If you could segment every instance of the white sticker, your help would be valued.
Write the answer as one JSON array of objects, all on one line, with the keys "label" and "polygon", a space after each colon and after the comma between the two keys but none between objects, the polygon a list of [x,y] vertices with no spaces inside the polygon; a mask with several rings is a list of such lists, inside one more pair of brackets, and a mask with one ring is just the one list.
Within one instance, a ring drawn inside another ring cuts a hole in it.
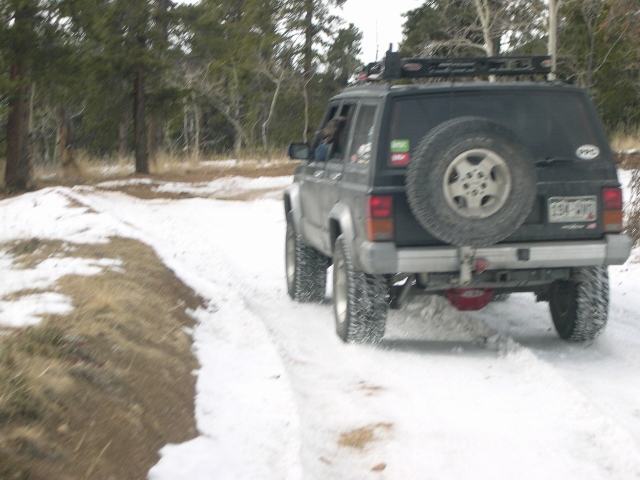
[{"label": "white sticker", "polygon": [[600,149],[596,146],[588,144],[579,147],[576,151],[576,155],[581,159],[586,160],[590,160],[594,159],[598,157],[600,153]]}]

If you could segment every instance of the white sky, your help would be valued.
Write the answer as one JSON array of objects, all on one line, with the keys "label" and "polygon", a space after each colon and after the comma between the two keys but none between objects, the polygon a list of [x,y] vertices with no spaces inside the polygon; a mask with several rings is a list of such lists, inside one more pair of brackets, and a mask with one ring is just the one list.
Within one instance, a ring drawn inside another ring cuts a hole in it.
[{"label": "white sky", "polygon": [[400,15],[423,4],[423,0],[348,0],[339,14],[348,23],[352,23],[363,32],[362,51],[362,59],[365,64],[376,60],[376,51],[378,51],[378,59],[382,58],[388,49],[389,44],[392,43],[395,51],[402,39],[402,26],[405,19]]}]

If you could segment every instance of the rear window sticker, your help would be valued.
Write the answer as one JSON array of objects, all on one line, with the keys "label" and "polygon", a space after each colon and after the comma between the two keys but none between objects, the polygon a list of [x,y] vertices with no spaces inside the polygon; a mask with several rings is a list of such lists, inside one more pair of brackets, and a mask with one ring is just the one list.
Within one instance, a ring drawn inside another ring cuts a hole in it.
[{"label": "rear window sticker", "polygon": [[581,146],[576,150],[576,154],[578,158],[585,160],[590,160],[594,159],[598,157],[600,153],[600,149],[594,145],[587,144]]},{"label": "rear window sticker", "polygon": [[410,143],[408,139],[398,139],[396,140],[392,140],[390,145],[391,155],[391,164],[395,166],[399,166],[408,165],[410,160]]}]

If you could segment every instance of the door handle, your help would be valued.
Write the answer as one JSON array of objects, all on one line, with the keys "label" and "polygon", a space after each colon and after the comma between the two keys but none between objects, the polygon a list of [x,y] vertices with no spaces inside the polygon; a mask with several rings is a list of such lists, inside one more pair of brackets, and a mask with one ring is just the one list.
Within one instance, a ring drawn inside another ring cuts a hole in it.
[{"label": "door handle", "polygon": [[330,177],[331,180],[338,180],[342,177],[342,173],[333,173],[335,174],[331,174]]},{"label": "door handle", "polygon": [[324,172],[324,171],[319,170],[314,172],[314,177],[319,178],[323,176]]}]

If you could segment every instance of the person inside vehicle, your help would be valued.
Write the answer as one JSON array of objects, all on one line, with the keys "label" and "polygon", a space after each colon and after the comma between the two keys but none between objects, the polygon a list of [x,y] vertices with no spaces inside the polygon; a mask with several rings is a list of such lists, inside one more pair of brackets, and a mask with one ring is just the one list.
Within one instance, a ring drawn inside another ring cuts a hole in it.
[{"label": "person inside vehicle", "polygon": [[331,119],[319,133],[320,139],[320,143],[315,150],[314,157],[314,161],[324,161],[337,155],[341,150],[346,122],[346,117],[341,116],[336,118]]}]

